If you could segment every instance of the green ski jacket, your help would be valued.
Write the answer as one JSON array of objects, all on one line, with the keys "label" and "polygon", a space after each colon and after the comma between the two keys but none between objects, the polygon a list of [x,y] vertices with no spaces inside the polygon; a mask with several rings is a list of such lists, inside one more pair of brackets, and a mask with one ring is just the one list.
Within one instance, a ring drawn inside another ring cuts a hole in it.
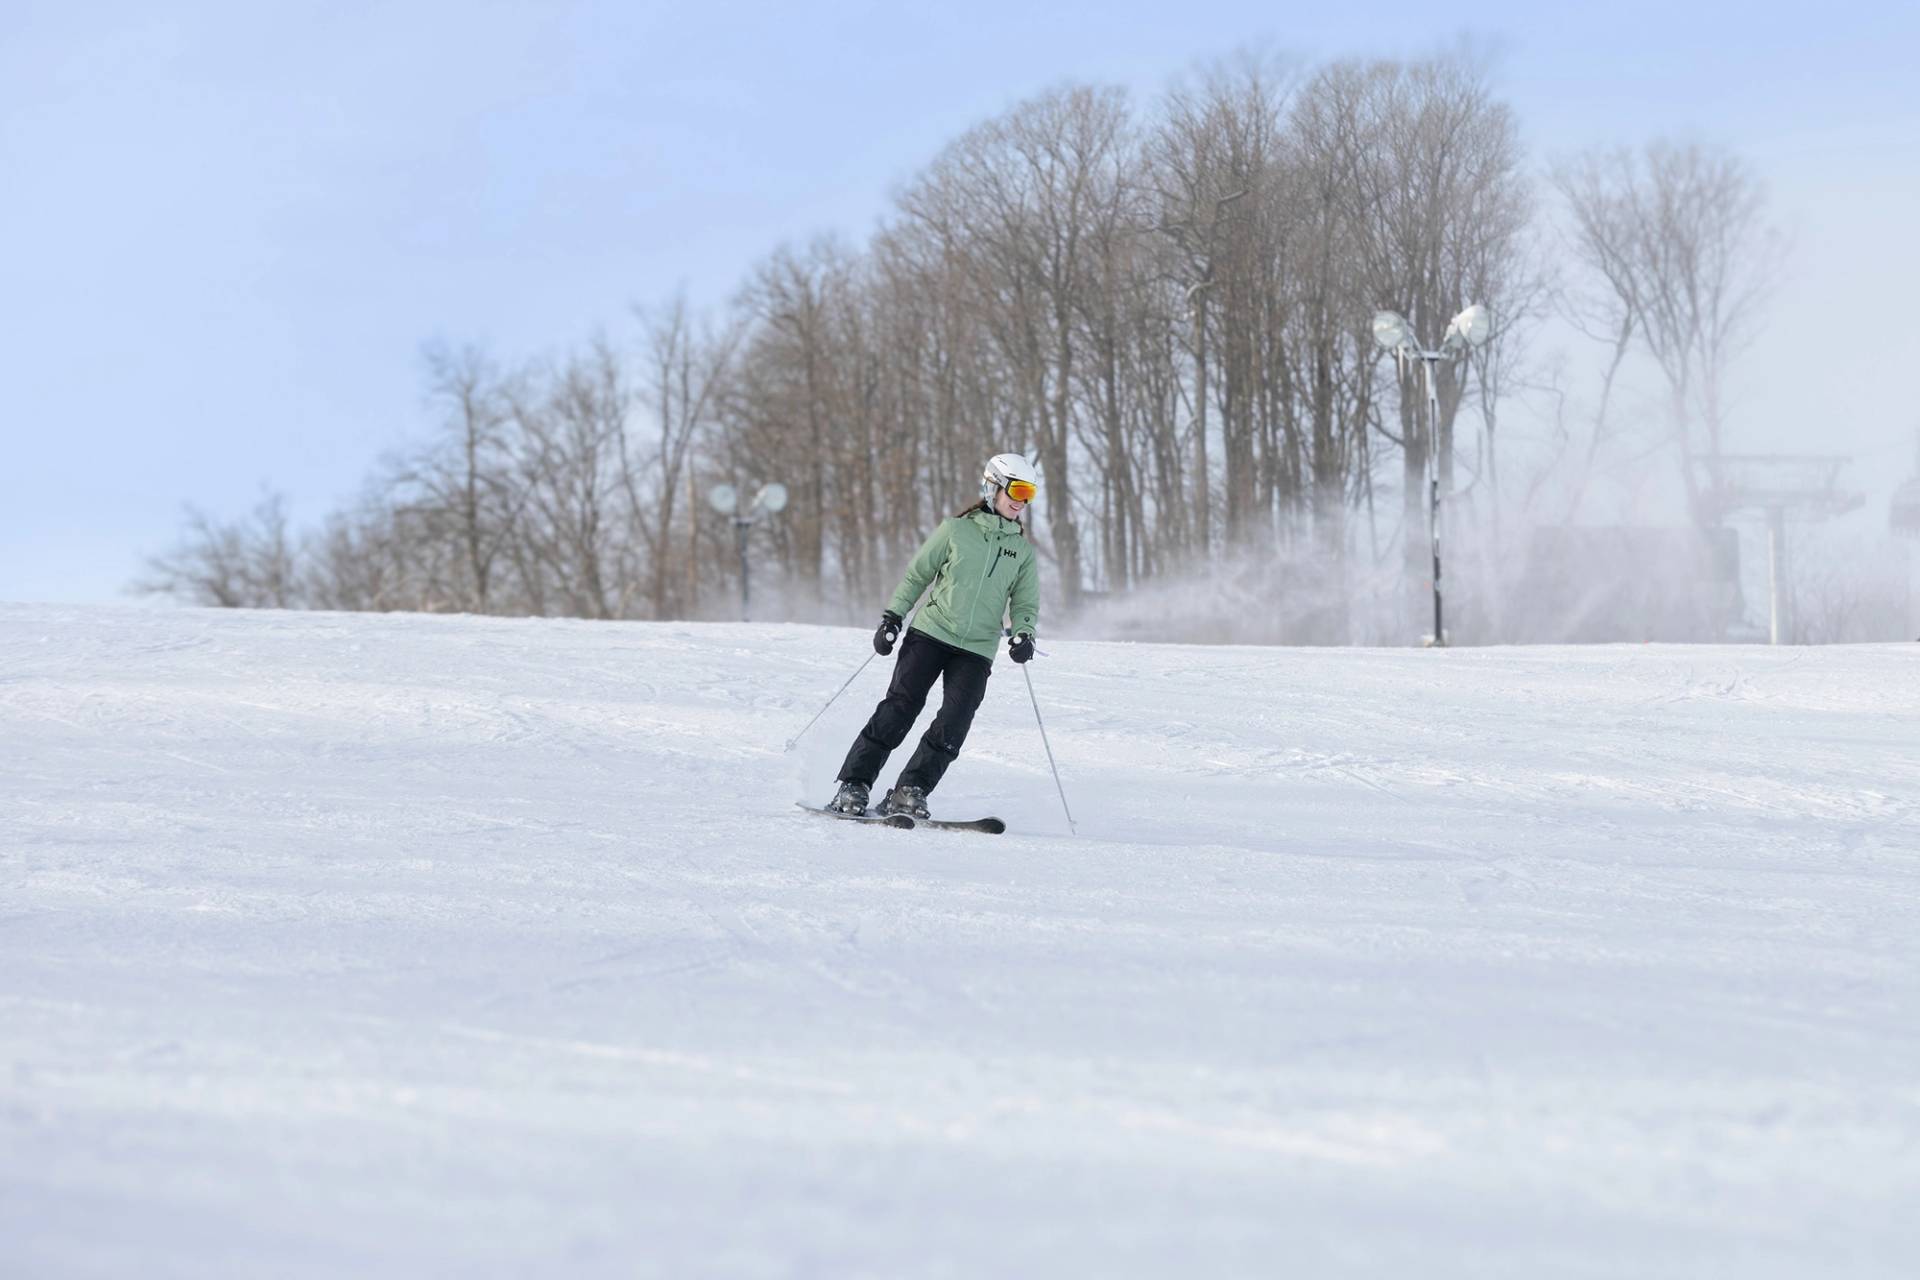
[{"label": "green ski jacket", "polygon": [[1013,633],[1036,634],[1039,587],[1035,553],[1018,522],[1005,519],[983,508],[944,520],[917,551],[887,608],[903,619],[931,585],[930,595],[911,626],[943,642],[992,660],[996,653],[1010,609]]}]

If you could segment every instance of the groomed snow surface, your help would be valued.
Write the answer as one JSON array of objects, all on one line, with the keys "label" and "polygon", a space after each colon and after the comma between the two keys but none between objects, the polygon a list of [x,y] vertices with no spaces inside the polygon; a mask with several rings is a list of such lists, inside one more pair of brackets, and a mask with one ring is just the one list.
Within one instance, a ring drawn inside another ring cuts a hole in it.
[{"label": "groomed snow surface", "polygon": [[1004,661],[935,812],[1006,817],[1007,836],[895,831],[808,816],[892,668],[877,659],[790,755],[782,747],[869,652],[863,631],[779,625],[659,625],[8,605],[0,607],[0,1261],[5,1276],[1916,1276],[1920,1265],[1920,645],[1817,649],[1649,647],[1393,651],[1173,647],[1052,640],[1030,670],[1080,831],[1068,833],[1019,669]]}]

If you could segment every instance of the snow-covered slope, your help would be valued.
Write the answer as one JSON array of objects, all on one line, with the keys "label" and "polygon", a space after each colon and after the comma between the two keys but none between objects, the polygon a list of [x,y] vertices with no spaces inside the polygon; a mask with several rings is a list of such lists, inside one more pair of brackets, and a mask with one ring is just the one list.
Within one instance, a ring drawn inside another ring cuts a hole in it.
[{"label": "snow-covered slope", "polygon": [[1019,670],[1005,661],[935,811],[1008,818],[1004,838],[857,827],[808,816],[891,667],[877,660],[790,755],[781,748],[868,652],[862,632],[789,626],[639,624],[0,606],[0,1271],[8,1275],[854,1275],[1913,1276],[1920,1265],[1920,647],[1323,651],[1056,643],[1031,669],[1080,832],[1067,831]]}]

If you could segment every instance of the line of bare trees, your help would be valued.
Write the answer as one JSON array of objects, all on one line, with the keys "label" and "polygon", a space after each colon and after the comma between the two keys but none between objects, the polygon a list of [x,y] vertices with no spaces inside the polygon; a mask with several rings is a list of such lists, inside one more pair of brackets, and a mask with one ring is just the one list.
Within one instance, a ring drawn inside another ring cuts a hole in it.
[{"label": "line of bare trees", "polygon": [[[1247,58],[1224,65],[1141,112],[1120,90],[1065,86],[1021,104],[959,137],[898,192],[893,213],[863,247],[830,238],[778,249],[754,267],[724,317],[696,318],[682,300],[645,314],[631,347],[601,341],[553,366],[509,370],[479,351],[434,352],[428,374],[441,417],[429,446],[385,466],[359,504],[297,539],[274,501],[232,526],[195,516],[179,548],[152,561],[140,586],[209,603],[639,618],[724,614],[736,591],[729,525],[705,506],[708,485],[780,479],[794,496],[787,512],[755,529],[756,559],[787,616],[835,619],[871,611],[924,531],[971,496],[983,457],[1010,448],[1035,457],[1045,480],[1035,526],[1053,606],[1071,611],[1221,563],[1244,566],[1264,593],[1296,602],[1270,638],[1331,642],[1408,632],[1426,582],[1422,481],[1431,457],[1474,530],[1502,509],[1495,423],[1524,378],[1524,335],[1559,295],[1622,353],[1641,342],[1671,378],[1678,455],[1720,442],[1725,361],[1750,326],[1766,275],[1749,242],[1757,233],[1758,183],[1733,159],[1691,147],[1568,162],[1552,175],[1570,225],[1568,263],[1596,288],[1569,290],[1546,267],[1543,227],[1513,116],[1470,55],[1414,61],[1344,61],[1305,71]],[[1369,336],[1375,310],[1400,309],[1430,342],[1468,301],[1489,306],[1495,333],[1468,363],[1441,366],[1438,423]],[[1720,184],[1689,209],[1660,203],[1704,178]],[[1605,435],[1605,397],[1591,439]]]}]

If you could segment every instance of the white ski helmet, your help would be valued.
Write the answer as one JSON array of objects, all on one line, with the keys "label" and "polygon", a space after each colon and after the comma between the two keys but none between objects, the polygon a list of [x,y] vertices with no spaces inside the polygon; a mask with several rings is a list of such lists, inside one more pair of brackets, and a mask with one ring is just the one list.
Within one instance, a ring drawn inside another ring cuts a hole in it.
[{"label": "white ski helmet", "polygon": [[1025,496],[1010,493],[1017,501],[1030,502],[1038,489],[1038,472],[1025,456],[1017,453],[1003,453],[992,457],[986,463],[980,489],[982,499],[991,502],[997,492],[1013,485],[1026,486]]}]

